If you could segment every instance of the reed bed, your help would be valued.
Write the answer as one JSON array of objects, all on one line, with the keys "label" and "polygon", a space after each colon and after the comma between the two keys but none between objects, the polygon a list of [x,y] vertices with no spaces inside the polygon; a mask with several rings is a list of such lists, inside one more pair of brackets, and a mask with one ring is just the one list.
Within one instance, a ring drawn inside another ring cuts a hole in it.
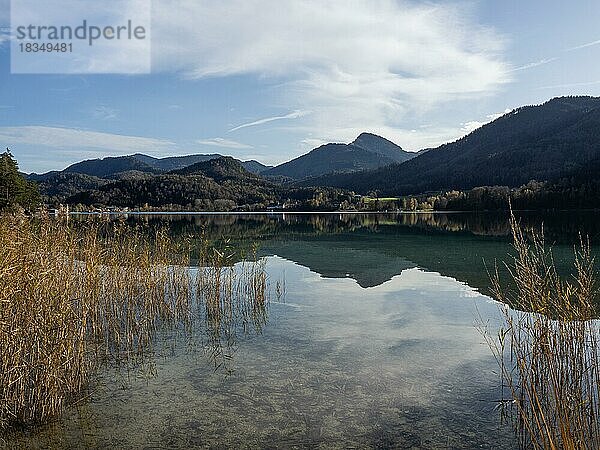
[{"label": "reed bed", "polygon": [[[236,266],[232,263],[237,256],[233,248],[226,242],[222,248],[204,247],[209,251],[201,258],[206,262],[199,269],[196,288],[198,302],[201,306],[199,313],[200,321],[196,322],[201,326],[206,339],[205,346],[216,369],[223,367],[230,371],[230,363],[237,348],[237,336],[240,331],[244,334],[254,333],[260,334],[268,319],[267,308],[272,291],[265,267],[266,261],[255,256],[258,249],[254,248],[249,256]],[[275,295],[279,301],[284,294],[281,290],[281,282],[277,281],[275,287]]]},{"label": "reed bed", "polygon": [[234,340],[238,324],[255,324],[254,329],[259,332],[266,321],[267,293],[268,285],[264,261],[243,262],[240,269],[229,266],[232,257],[214,249],[201,249],[205,259],[199,262],[200,268],[190,268],[190,247],[188,241],[175,240],[164,230],[149,230],[117,222],[95,221],[72,224],[55,220],[33,220],[21,215],[2,215],[0,225],[0,429],[43,422],[59,415],[65,407],[81,398],[93,373],[106,364],[131,365],[141,364],[152,353],[157,331],[166,327],[178,328],[191,337],[201,317],[213,337],[209,345],[222,347],[222,333]]},{"label": "reed bed", "polygon": [[551,251],[544,243],[543,232],[528,232],[527,237],[513,216],[511,222],[514,240],[515,255],[512,264],[507,265],[510,275],[510,287],[500,281],[497,269],[492,278],[492,297],[508,306],[502,308],[504,324],[497,337],[488,341],[500,365],[503,384],[510,397],[506,403],[513,419],[522,448],[539,449],[600,449],[600,390],[598,297],[596,273],[589,243],[583,239],[575,251],[574,271],[570,278],[561,277],[556,270]]}]

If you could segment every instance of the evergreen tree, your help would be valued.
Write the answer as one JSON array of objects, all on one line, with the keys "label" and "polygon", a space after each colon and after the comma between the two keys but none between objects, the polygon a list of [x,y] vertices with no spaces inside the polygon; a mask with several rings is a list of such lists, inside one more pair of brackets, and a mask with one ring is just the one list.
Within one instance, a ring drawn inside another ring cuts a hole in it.
[{"label": "evergreen tree", "polygon": [[17,162],[12,155],[8,147],[5,152],[0,155],[0,209],[4,209],[12,206],[19,205],[26,208],[36,206],[39,202],[40,198],[37,186],[33,183],[26,180],[19,172]]}]

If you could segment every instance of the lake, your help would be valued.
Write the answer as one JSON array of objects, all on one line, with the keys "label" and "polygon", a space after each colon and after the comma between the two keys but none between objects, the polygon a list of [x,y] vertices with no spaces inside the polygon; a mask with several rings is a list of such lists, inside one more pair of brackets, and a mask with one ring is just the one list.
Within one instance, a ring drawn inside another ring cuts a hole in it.
[{"label": "lake", "polygon": [[[196,235],[217,243],[226,242],[253,255],[253,243],[257,244],[256,257],[264,258],[272,289],[277,290],[258,326],[241,328],[225,342],[218,358],[211,357],[203,340],[193,342],[164,331],[151,365],[127,372],[105,369],[94,382],[88,399],[66,413],[64,418],[51,425],[13,434],[6,443],[7,447],[50,448],[225,448],[482,448],[509,449],[518,446],[510,423],[501,420],[500,401],[503,397],[497,364],[481,332],[484,327],[494,336],[501,322],[500,305],[486,295],[489,282],[487,271],[497,262],[510,260],[510,228],[506,214],[420,214],[281,214],[131,215],[127,220],[166,225],[176,235]],[[566,273],[580,229],[596,243],[600,235],[598,213],[517,214],[525,226],[544,227],[547,240],[555,245],[554,253],[560,270]]]}]

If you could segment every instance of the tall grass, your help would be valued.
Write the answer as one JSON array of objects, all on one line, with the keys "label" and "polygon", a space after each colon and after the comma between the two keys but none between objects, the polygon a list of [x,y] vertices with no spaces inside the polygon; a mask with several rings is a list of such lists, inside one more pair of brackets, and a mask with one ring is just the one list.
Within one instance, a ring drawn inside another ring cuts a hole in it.
[{"label": "tall grass", "polygon": [[64,221],[46,220],[34,221],[21,215],[2,215],[0,223],[0,429],[43,422],[58,415],[67,405],[79,399],[89,382],[91,374],[106,363],[137,364],[151,353],[157,330],[166,327],[178,327],[190,333],[199,317],[206,317],[211,330],[229,329],[230,336],[234,335],[229,318],[236,317],[257,324],[258,330],[266,320],[267,284],[263,261],[245,263],[241,271],[227,266],[229,259],[215,257],[219,252],[204,248],[205,261],[199,261],[205,268],[193,269],[189,267],[190,247],[173,239],[163,230],[148,230],[116,222],[94,221],[69,225]]},{"label": "tall grass", "polygon": [[[224,367],[229,370],[229,364],[237,347],[237,334],[239,330],[246,334],[253,331],[260,333],[267,321],[268,283],[264,260],[257,260],[255,251],[248,260],[244,260],[236,267],[232,264],[236,254],[228,244],[221,248],[208,248],[208,253],[203,255],[204,264],[199,269],[196,288],[197,296],[201,308],[199,314],[201,330],[207,339],[206,347],[216,368]],[[275,294],[280,297],[279,291]]]},{"label": "tall grass", "polygon": [[492,294],[495,299],[514,308],[502,307],[504,324],[496,339],[490,339],[489,342],[500,364],[503,381],[511,397],[510,405],[522,447],[538,449],[600,449],[600,386],[598,304],[597,278],[589,243],[583,240],[575,251],[574,272],[570,278],[561,277],[556,270],[551,251],[544,243],[543,233],[531,232],[526,236],[513,216],[511,222],[514,240],[515,255],[512,264],[508,265],[512,287],[502,283],[497,271],[492,277]]}]

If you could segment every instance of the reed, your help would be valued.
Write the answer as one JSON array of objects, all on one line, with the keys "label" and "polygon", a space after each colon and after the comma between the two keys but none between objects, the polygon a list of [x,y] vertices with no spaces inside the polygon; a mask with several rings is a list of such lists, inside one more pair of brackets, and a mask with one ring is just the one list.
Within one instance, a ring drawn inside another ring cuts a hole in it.
[{"label": "reed", "polygon": [[[264,259],[257,258],[256,249],[236,267],[232,264],[237,255],[227,243],[221,248],[208,247],[208,253],[203,254],[204,263],[196,280],[196,297],[200,306],[199,316],[201,320],[197,323],[203,324],[202,333],[206,337],[205,346],[216,369],[223,367],[230,371],[229,364],[237,347],[237,336],[239,331],[245,334],[260,333],[267,321],[267,307],[269,303],[270,285],[267,275]],[[280,298],[280,293],[278,289],[275,294]]]},{"label": "reed", "polygon": [[141,364],[152,353],[157,331],[166,327],[178,328],[191,335],[200,317],[206,317],[212,333],[225,331],[234,336],[230,318],[255,323],[257,331],[266,322],[267,286],[264,261],[246,262],[240,270],[228,265],[232,260],[217,250],[206,248],[199,251],[204,257],[198,269],[190,268],[190,242],[172,239],[165,230],[149,230],[119,222],[91,221],[76,223],[44,219],[34,221],[22,215],[2,215],[0,226],[0,429],[44,422],[60,414],[66,406],[79,399],[88,386],[91,375],[106,364],[127,365]]},{"label": "reed", "polygon": [[570,278],[562,277],[557,273],[551,251],[545,244],[543,232],[529,231],[526,235],[513,216],[511,222],[514,242],[515,255],[511,265],[507,265],[510,275],[510,287],[502,283],[497,269],[492,278],[492,296],[503,304],[502,311],[504,324],[497,337],[488,341],[500,365],[503,384],[510,396],[509,406],[522,447],[538,449],[600,449],[600,383],[599,350],[598,297],[596,273],[589,243],[583,239],[575,251],[574,272]]}]

